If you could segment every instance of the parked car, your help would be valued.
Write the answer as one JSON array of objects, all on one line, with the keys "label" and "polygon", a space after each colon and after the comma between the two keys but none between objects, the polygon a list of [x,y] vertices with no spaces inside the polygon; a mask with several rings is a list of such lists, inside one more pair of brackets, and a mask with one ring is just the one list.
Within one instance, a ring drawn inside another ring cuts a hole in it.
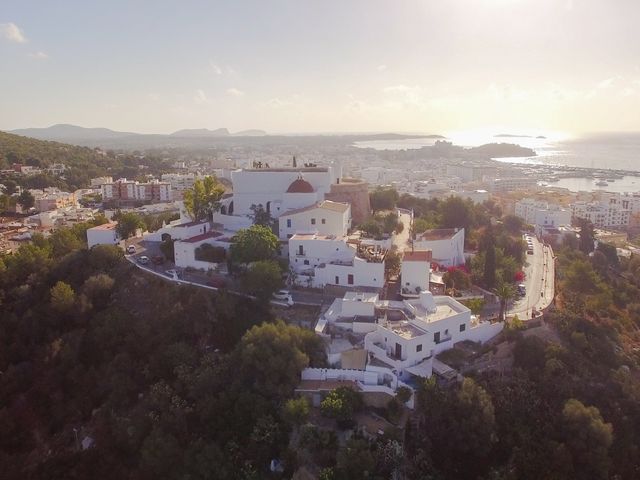
[{"label": "parked car", "polygon": [[135,245],[129,245],[126,249],[127,253],[130,254],[134,254],[136,253],[136,249]]},{"label": "parked car", "polygon": [[274,292],[273,296],[275,299],[280,300],[287,303],[289,306],[293,305],[293,300],[291,295],[289,291],[287,290],[279,290],[275,292]]},{"label": "parked car", "polygon": [[153,264],[158,265],[160,265],[164,263],[165,261],[165,257],[161,255],[159,255],[152,257],[152,260]]},{"label": "parked car", "polygon": [[520,296],[525,296],[526,294],[526,285],[524,284],[519,284],[517,287],[517,291]]},{"label": "parked car", "polygon": [[143,265],[145,265],[149,263],[149,257],[148,257],[144,255],[138,258],[138,262]]}]

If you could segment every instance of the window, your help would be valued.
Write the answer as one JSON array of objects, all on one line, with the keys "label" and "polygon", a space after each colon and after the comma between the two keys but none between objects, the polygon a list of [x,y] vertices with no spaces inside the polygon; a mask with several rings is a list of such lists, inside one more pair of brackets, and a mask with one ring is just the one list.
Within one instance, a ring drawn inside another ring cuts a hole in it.
[{"label": "window", "polygon": [[309,265],[309,260],[304,260],[304,265]]},{"label": "window", "polygon": [[326,219],[323,218],[321,221],[322,224],[326,224]]},{"label": "window", "polygon": [[420,344],[416,346],[416,352],[421,352],[422,350],[423,345],[421,344]]},{"label": "window", "polygon": [[335,284],[339,284],[339,276],[335,276]]},{"label": "window", "polygon": [[287,223],[287,228],[291,228],[292,224],[292,223],[291,219],[287,219],[286,225]]},{"label": "window", "polygon": [[348,283],[349,285],[353,285],[354,283],[354,278],[353,274],[348,274]]},{"label": "window", "polygon": [[316,220],[315,218],[311,218],[311,224],[314,225],[316,224]]},{"label": "window", "polygon": [[466,329],[466,324],[460,324],[460,332],[464,332]]},{"label": "window", "polygon": [[300,256],[304,255],[304,252],[303,245],[299,245],[299,249],[298,253]]},{"label": "window", "polygon": [[291,234],[287,234],[287,239],[289,239],[294,235]]},{"label": "window", "polygon": [[450,334],[449,333],[449,331],[447,328],[444,333],[446,335]]}]

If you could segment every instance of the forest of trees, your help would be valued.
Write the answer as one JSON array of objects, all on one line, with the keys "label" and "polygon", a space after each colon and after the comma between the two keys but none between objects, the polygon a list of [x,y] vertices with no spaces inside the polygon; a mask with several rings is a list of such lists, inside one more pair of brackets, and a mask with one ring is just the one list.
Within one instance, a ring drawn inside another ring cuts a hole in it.
[{"label": "forest of trees", "polygon": [[[56,240],[36,237],[33,243],[0,260],[0,428],[0,466],[3,478],[221,478],[225,479],[262,478],[272,458],[286,458],[288,427],[283,419],[282,406],[292,395],[303,367],[325,365],[323,344],[312,332],[275,321],[266,302],[255,302],[191,287],[181,287],[139,273],[116,247],[98,246],[86,251],[82,229],[59,233],[75,240],[67,250],[56,251]],[[94,440],[95,448],[77,451],[76,432],[81,442],[87,436]]]}]

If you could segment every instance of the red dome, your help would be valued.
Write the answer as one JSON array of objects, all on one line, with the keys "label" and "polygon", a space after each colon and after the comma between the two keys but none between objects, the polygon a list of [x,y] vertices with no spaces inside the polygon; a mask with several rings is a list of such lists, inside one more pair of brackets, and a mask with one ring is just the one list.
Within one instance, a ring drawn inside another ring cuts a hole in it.
[{"label": "red dome", "polygon": [[290,185],[287,190],[287,193],[313,193],[314,191],[313,186],[308,182],[302,178],[298,178],[293,182]]}]

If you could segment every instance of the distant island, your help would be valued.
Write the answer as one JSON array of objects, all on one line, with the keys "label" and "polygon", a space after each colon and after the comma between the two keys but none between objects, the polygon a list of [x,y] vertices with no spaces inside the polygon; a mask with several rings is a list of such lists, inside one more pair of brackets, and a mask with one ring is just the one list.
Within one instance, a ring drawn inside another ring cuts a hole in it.
[{"label": "distant island", "polygon": [[527,135],[509,134],[504,133],[500,134],[494,135],[494,138],[531,138],[542,139],[546,139],[547,137],[541,135],[537,136]]},{"label": "distant island", "polygon": [[506,143],[489,143],[481,146],[469,148],[466,151],[473,154],[479,154],[494,158],[519,157],[530,157],[538,155],[533,149],[514,144]]}]

